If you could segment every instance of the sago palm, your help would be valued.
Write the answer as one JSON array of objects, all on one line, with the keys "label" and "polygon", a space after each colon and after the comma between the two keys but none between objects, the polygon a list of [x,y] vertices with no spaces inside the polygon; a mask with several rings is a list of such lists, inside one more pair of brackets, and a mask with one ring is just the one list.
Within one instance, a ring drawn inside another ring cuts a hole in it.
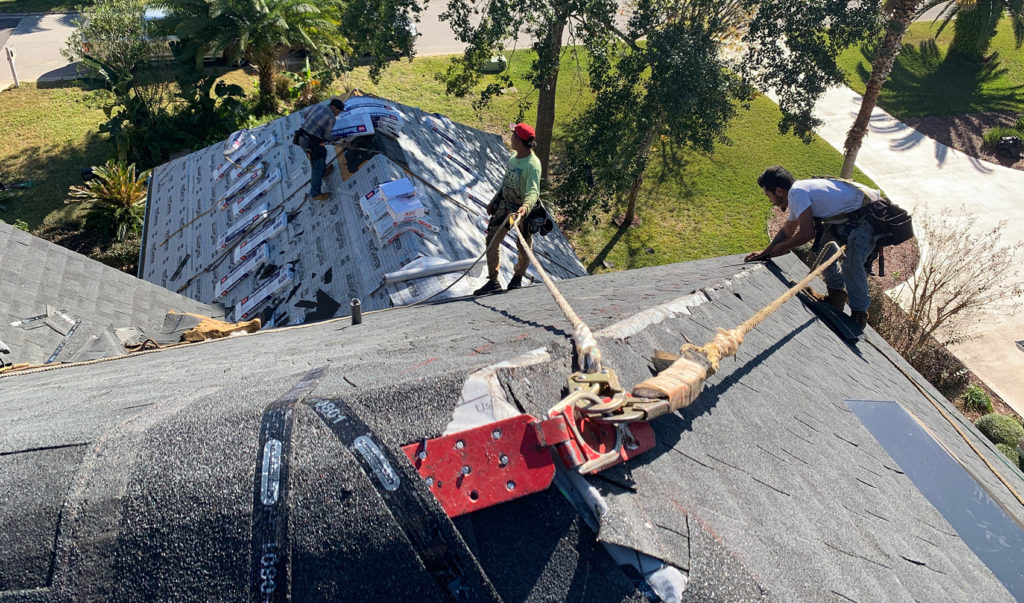
[{"label": "sago palm", "polygon": [[147,181],[150,174],[149,170],[136,174],[135,165],[109,159],[104,165],[93,168],[94,177],[83,186],[70,186],[68,202],[81,202],[89,205],[85,220],[87,227],[104,229],[108,234],[112,232],[118,240],[124,240],[132,233],[138,232],[142,226],[147,195]]}]

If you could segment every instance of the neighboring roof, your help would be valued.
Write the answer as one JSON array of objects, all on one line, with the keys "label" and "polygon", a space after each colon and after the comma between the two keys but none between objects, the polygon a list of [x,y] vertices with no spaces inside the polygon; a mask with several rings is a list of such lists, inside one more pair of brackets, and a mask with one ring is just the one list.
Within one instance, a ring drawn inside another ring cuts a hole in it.
[{"label": "neighboring roof", "polygon": [[[207,600],[237,600],[253,587],[255,514],[260,495],[259,456],[264,414],[317,366],[325,369],[311,384],[310,399],[345,401],[383,443],[391,447],[440,435],[450,423],[471,372],[539,349],[540,362],[498,369],[494,396],[537,416],[561,398],[573,359],[569,326],[543,286],[536,286],[503,295],[425,305],[366,316],[359,327],[337,320],[182,347],[111,361],[0,378],[0,493],[0,531],[13,546],[0,546],[0,590],[35,589],[21,599],[188,599],[200,591]],[[598,541],[610,542],[664,560],[690,577],[682,600],[1012,600],[1011,596],[850,410],[846,399],[893,400],[907,409],[1020,524],[1024,509],[901,371],[925,381],[872,332],[870,343],[846,344],[799,300],[790,301],[747,336],[736,359],[727,359],[692,406],[654,421],[659,446],[634,461],[588,480],[609,505],[596,536],[556,489],[454,520],[461,538],[441,539],[442,549],[469,552],[505,600],[624,600],[639,596],[633,574],[616,566]],[[301,405],[293,412],[287,478],[287,535],[293,600],[443,597],[362,465],[312,411]],[[789,278],[807,273],[791,256],[777,259],[778,266],[740,266],[735,256],[564,281],[558,287],[597,333],[606,362],[627,385],[649,377],[651,351],[709,339],[717,327],[734,327],[784,291]],[[1024,480],[965,419],[959,427],[1020,493]],[[615,325],[656,306],[657,318]],[[925,388],[952,417],[957,410],[927,384]],[[438,509],[422,521],[448,525]]]},{"label": "neighboring roof", "polygon": [[113,329],[132,327],[153,327],[163,324],[167,311],[190,312],[212,317],[224,316],[222,309],[191,300],[0,222],[0,339],[12,352],[0,356],[7,363],[42,363],[47,361],[68,362],[124,353],[124,348]]},{"label": "neighboring roof", "polygon": [[[286,266],[293,269],[275,286],[277,293],[254,309],[268,326],[282,326],[348,315],[350,298],[359,298],[364,311],[409,304],[452,283],[459,273],[422,278],[397,284],[382,285],[384,274],[400,270],[421,257],[451,262],[474,259],[483,252],[487,205],[502,180],[510,154],[500,137],[458,124],[443,116],[384,100],[402,119],[397,139],[379,133],[354,139],[363,150],[346,150],[337,163],[345,164],[327,177],[323,188],[333,193],[325,203],[309,199],[310,165],[301,148],[291,143],[293,134],[303,123],[302,111],[283,117],[249,132],[258,143],[269,142],[261,158],[267,171],[258,182],[269,182],[277,172],[282,177],[236,219],[233,208],[222,209],[219,199],[237,183],[230,174],[217,179],[219,169],[226,165],[225,144],[216,144],[156,168],[151,179],[141,273],[143,278],[203,302],[220,301],[237,312],[237,306]],[[410,178],[427,213],[422,219],[431,226],[398,227],[380,237],[365,209],[381,208],[365,198],[378,184],[404,177]],[[558,228],[548,235],[534,237],[534,249],[548,271],[556,280],[587,274]],[[265,264],[242,279],[220,299],[222,278],[241,263],[241,251],[252,236],[274,223]],[[251,221],[265,205],[267,217],[222,249],[219,238],[242,221]],[[465,296],[481,284],[482,260],[471,277],[463,280],[438,298]],[[510,236],[503,243],[502,278],[509,279],[516,246]],[[328,161],[334,160],[334,147],[328,147]]]}]

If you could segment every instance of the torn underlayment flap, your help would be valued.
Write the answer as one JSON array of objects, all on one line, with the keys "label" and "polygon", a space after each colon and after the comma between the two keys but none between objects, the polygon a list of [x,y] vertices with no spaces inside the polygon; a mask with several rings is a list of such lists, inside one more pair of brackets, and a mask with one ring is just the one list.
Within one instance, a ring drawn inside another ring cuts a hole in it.
[{"label": "torn underlayment flap", "polygon": [[444,430],[443,435],[454,433],[496,421],[523,414],[507,397],[497,375],[499,369],[523,367],[551,361],[551,356],[545,348],[537,348],[508,360],[491,365],[474,372],[467,377],[451,420]]}]

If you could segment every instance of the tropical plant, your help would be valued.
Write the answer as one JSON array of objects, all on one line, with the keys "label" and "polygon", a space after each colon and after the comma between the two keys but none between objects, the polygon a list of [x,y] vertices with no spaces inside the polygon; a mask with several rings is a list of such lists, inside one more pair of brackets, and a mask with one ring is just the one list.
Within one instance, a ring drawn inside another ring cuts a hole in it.
[{"label": "tropical plant", "polygon": [[114,160],[109,160],[102,166],[92,167],[93,177],[83,186],[72,186],[69,190],[70,199],[65,202],[82,202],[88,205],[85,221],[86,226],[98,228],[106,234],[114,234],[117,240],[125,240],[129,235],[141,230],[147,194],[147,181],[150,174],[149,170],[136,174],[135,163],[129,164]]},{"label": "tropical plant", "polygon": [[206,54],[223,52],[243,58],[255,67],[259,82],[259,98],[256,109],[259,114],[276,113],[278,105],[273,83],[278,71],[278,60],[286,51],[303,49],[318,57],[336,57],[338,52],[350,50],[348,40],[339,27],[342,8],[341,0],[327,0],[313,4],[303,0],[171,0],[167,26],[181,41],[183,54],[197,60]]},{"label": "tropical plant", "polygon": [[294,104],[295,108],[301,108],[324,101],[331,95],[331,85],[334,80],[332,72],[328,69],[313,73],[307,56],[304,68],[300,73],[283,72],[284,80],[288,85],[287,90],[287,96]]},{"label": "tropical plant", "polygon": [[983,389],[976,385],[969,385],[963,395],[963,402],[965,410],[984,413],[992,413],[993,407],[991,399]]},{"label": "tropical plant", "polygon": [[976,61],[983,60],[996,33],[996,28],[1004,13],[1009,14],[1016,44],[1019,49],[1024,41],[1024,3],[1020,0],[926,0],[922,10],[939,6],[943,7],[937,17],[942,20],[936,31],[937,36],[952,20],[954,29],[954,35],[949,47],[949,52]]}]

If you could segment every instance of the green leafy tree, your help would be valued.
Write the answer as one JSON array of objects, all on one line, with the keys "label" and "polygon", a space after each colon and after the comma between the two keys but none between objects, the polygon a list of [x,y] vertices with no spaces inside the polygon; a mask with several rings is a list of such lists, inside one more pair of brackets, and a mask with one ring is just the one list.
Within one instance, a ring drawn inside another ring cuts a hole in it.
[{"label": "green leafy tree", "polygon": [[[720,44],[734,25],[737,14],[721,10],[721,2],[694,0],[685,2],[642,2],[630,23],[629,35],[635,40],[624,44],[618,34],[591,37],[587,48],[591,52],[590,80],[596,94],[595,102],[570,124],[571,141],[566,150],[568,173],[558,192],[559,203],[568,217],[579,220],[595,202],[609,203],[612,197],[625,195],[627,201],[622,223],[629,226],[634,220],[638,195],[655,141],[666,139],[677,145],[710,152],[716,142],[723,141],[725,129],[736,112],[734,101],[745,97],[749,91],[727,68]],[[645,42],[634,41],[643,34]]]},{"label": "green leafy tree", "polygon": [[754,14],[743,37],[747,49],[738,68],[759,89],[776,93],[783,116],[778,127],[782,133],[792,131],[806,141],[810,140],[814,128],[822,123],[812,114],[816,101],[828,88],[845,82],[845,76],[836,61],[839,54],[851,45],[863,41],[879,30],[879,6],[877,2],[849,2],[842,0],[744,0],[744,5]]},{"label": "green leafy tree", "polygon": [[74,29],[60,53],[69,61],[82,62],[94,77],[105,79],[105,75],[98,72],[96,65],[97,61],[112,72],[115,80],[125,79],[136,74],[150,65],[156,51],[156,43],[150,34],[150,24],[143,19],[145,2],[141,0],[97,0],[94,4],[83,7],[78,17],[73,18]]},{"label": "green leafy tree", "polygon": [[1005,12],[1009,14],[1017,48],[1024,44],[1024,0],[927,0],[924,5],[924,9],[942,6],[939,16],[942,21],[937,30],[939,34],[952,20],[954,29],[954,35],[949,48],[949,53],[958,54],[973,61],[982,61],[987,53],[998,24]]},{"label": "green leafy tree", "polygon": [[414,56],[415,39],[412,33],[414,23],[418,22],[421,9],[418,0],[354,0],[346,3],[341,21],[342,30],[351,42],[353,55],[370,57],[370,76],[372,81],[377,82],[387,64],[403,56],[410,57]]},{"label": "green leafy tree", "polygon": [[[618,7],[616,2],[609,0],[492,0],[485,2],[474,0],[449,0],[447,11],[440,16],[449,23],[458,40],[467,44],[463,56],[455,59],[442,78],[450,94],[465,96],[480,82],[484,65],[506,49],[505,41],[526,34],[533,39],[532,48],[539,54],[526,76],[538,93],[536,121],[536,153],[542,164],[542,177],[547,178],[556,105],[555,97],[562,51],[562,39],[567,30],[573,38],[582,41],[596,36],[601,38],[618,34],[624,41],[628,35],[615,29],[614,18]],[[497,82],[485,88],[480,95],[483,103],[512,84],[510,74],[503,72]]]},{"label": "green leafy tree", "polygon": [[136,174],[135,165],[109,159],[104,165],[93,168],[94,178],[88,181],[85,186],[70,186],[69,194],[71,198],[66,202],[82,202],[88,204],[88,212],[85,219],[86,226],[99,228],[107,234],[112,233],[119,240],[124,240],[141,229],[147,194],[147,181],[150,174],[148,170]]},{"label": "green leafy tree", "polygon": [[255,67],[259,82],[259,96],[256,112],[261,114],[276,113],[278,105],[273,84],[278,71],[278,60],[288,50],[303,49],[320,58],[334,56],[349,49],[348,40],[339,27],[342,5],[338,0],[325,0],[314,4],[304,0],[172,0],[167,26],[181,41],[184,55],[197,59],[210,52],[224,52],[243,58]]}]

